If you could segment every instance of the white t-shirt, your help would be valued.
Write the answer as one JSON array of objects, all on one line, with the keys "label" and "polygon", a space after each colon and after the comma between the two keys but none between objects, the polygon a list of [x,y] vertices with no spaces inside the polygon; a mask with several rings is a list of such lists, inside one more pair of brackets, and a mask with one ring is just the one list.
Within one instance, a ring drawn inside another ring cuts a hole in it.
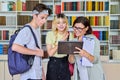
[{"label": "white t-shirt", "polygon": [[[14,43],[24,46],[26,44],[27,44],[27,48],[34,49],[36,49],[36,46],[34,38],[31,31],[28,27],[26,27],[22,29],[17,36],[14,42]],[[41,60],[43,59],[39,58],[41,57],[35,56],[33,65],[30,70],[26,72],[21,74],[20,78],[22,79],[20,80],[26,80],[30,78],[31,79],[42,79],[42,69]],[[39,46],[41,47],[41,43],[40,38],[41,40],[40,36],[40,33],[38,29],[35,29],[31,27],[36,36],[37,40]],[[21,66],[23,66],[22,64]]]}]

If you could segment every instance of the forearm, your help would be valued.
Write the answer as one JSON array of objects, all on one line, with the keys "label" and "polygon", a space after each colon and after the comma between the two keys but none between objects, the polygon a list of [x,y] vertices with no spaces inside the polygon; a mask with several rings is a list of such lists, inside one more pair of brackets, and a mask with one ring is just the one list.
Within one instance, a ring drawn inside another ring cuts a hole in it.
[{"label": "forearm", "polygon": [[57,45],[52,48],[47,50],[48,51],[48,55],[51,56],[52,56],[57,52],[58,46]]},{"label": "forearm", "polygon": [[74,55],[69,55],[68,60],[70,63],[75,63],[75,59]]},{"label": "forearm", "polygon": [[87,53],[85,57],[91,62],[94,62],[95,57],[89,53]]},{"label": "forearm", "polygon": [[18,52],[22,54],[31,55],[35,55],[36,52],[37,54],[36,50],[33,50],[25,47],[17,44],[13,44],[12,46],[12,50]]}]

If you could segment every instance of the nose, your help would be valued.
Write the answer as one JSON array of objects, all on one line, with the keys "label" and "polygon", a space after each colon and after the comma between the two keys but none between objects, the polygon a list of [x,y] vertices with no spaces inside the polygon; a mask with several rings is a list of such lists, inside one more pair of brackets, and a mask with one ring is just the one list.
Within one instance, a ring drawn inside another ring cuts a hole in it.
[{"label": "nose", "polygon": [[43,22],[44,24],[47,20],[48,19],[43,19],[42,23]]},{"label": "nose", "polygon": [[65,23],[60,23],[60,27],[61,26]]},{"label": "nose", "polygon": [[48,21],[46,20],[48,19],[44,19],[44,22]]}]

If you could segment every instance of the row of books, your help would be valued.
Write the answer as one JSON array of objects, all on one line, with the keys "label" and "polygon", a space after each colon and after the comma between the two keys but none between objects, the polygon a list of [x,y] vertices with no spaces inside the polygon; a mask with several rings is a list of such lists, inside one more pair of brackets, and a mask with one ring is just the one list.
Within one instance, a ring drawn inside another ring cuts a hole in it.
[{"label": "row of books", "polygon": [[[109,16],[87,16],[87,17],[90,21],[91,26],[109,26],[110,22],[109,20]],[[16,24],[15,20],[16,22],[16,17],[14,16],[6,16],[8,17],[4,16],[0,16],[0,25],[7,25],[5,24],[10,25],[14,25]],[[31,16],[25,15],[18,15],[17,20],[17,24],[19,25],[23,25],[29,22],[32,18]],[[72,26],[74,21],[77,17],[78,16],[67,16],[68,20],[70,26]],[[44,29],[51,29],[51,27],[52,21],[50,20],[48,20],[47,25],[46,24]],[[113,21],[115,20],[111,20],[111,29],[113,25],[115,27],[114,25],[117,25],[118,23],[118,26],[120,21],[115,21],[117,20]]]},{"label": "row of books", "polygon": [[0,30],[0,40],[9,40],[9,30]]},{"label": "row of books", "polygon": [[33,1],[29,0],[31,1],[27,0],[25,1],[17,0],[16,2],[12,1],[0,1],[0,11],[17,11],[15,10],[20,11],[32,11],[33,7],[37,4],[40,2],[35,0],[36,1],[31,0]]},{"label": "row of books", "polygon": [[112,35],[110,41],[111,44],[120,44],[120,35]]},{"label": "row of books", "polygon": [[[109,26],[110,22],[109,21],[109,16],[91,16],[87,17],[90,21],[91,26]],[[43,25],[42,29],[51,29],[52,27],[52,20],[48,20],[44,26]],[[75,16],[67,16],[69,25],[70,25],[70,28],[72,26],[74,21],[77,17]],[[20,18],[22,18],[21,16]]]},{"label": "row of books", "polygon": [[[40,2],[38,1],[40,0],[27,0],[23,2],[24,1],[18,0],[17,1],[17,11],[32,11],[33,7]],[[53,5],[47,5],[47,7],[49,7],[52,11],[53,9]]]},{"label": "row of books", "polygon": [[86,10],[89,11],[109,11],[109,2],[108,1],[102,2],[104,1],[87,1],[86,4]]},{"label": "row of books", "polygon": [[0,44],[0,54],[7,54],[8,52],[8,45],[6,44]]},{"label": "row of books", "polygon": [[[14,16],[0,16],[0,25],[16,25],[16,17]],[[23,25],[29,22],[32,18],[31,16],[25,15],[18,15],[17,18],[17,24],[19,25]]]},{"label": "row of books", "polygon": [[14,16],[0,16],[0,25],[16,25],[16,17]]},{"label": "row of books", "polygon": [[120,29],[120,20],[110,20],[110,29]]},{"label": "row of books", "polygon": [[119,11],[120,7],[120,2],[119,4],[113,5],[111,5],[111,6],[110,10],[111,8],[110,13],[113,14],[120,14],[120,9]]},{"label": "row of books", "polygon": [[108,31],[93,31],[93,33],[98,39],[102,41],[103,40],[108,40]]},{"label": "row of books", "polygon": [[[87,17],[90,21],[91,26],[109,26],[110,22],[109,20],[109,16],[87,16]],[[74,21],[77,17],[78,16],[67,16],[69,25],[70,25],[70,28],[72,26]],[[48,20],[44,26],[43,25],[42,29],[51,29],[52,27],[52,20]],[[22,18],[21,16],[20,18]]]},{"label": "row of books", "polygon": [[6,25],[6,17],[4,16],[0,16],[0,25]]},{"label": "row of books", "polygon": [[43,25],[42,29],[52,29],[52,20],[47,20],[47,22]]},{"label": "row of books", "polygon": [[90,21],[91,26],[109,26],[110,25],[109,16],[88,16],[88,18]]},{"label": "row of books", "polygon": [[100,55],[108,55],[108,45],[100,45]]},{"label": "row of books", "polygon": [[[110,25],[109,16],[87,16],[87,17],[90,21],[91,26],[109,26]],[[78,17],[76,16],[67,16],[68,18],[69,25],[73,25],[74,20]]]},{"label": "row of books", "polygon": [[[0,25],[16,25],[16,17],[14,16],[0,16]],[[24,15],[18,15],[17,20],[17,25],[23,25],[29,22],[32,18],[32,16]],[[46,24],[44,25],[43,29],[51,29],[52,27],[52,20],[47,20]]]},{"label": "row of books", "polygon": [[87,11],[109,11],[109,2],[107,1],[102,2],[104,1],[86,1],[86,6],[85,5],[85,1],[80,1],[82,2],[62,2],[62,11],[84,11],[86,7],[86,12]]},{"label": "row of books", "polygon": [[[4,1],[0,2],[0,11],[16,11],[17,10],[17,11],[32,11],[33,7],[40,2],[39,1],[28,1],[28,0],[27,1],[24,1],[24,2],[20,0],[17,0],[17,2],[9,1],[8,2],[6,1],[4,2]],[[57,5],[55,6],[57,11],[55,11],[57,13],[61,11],[61,6],[60,5]],[[47,5],[47,7],[49,7],[53,11],[53,5]],[[16,4],[16,3],[18,3]],[[17,5],[17,6],[16,6]],[[17,9],[16,9],[17,8]],[[60,11],[59,11],[60,10]]]},{"label": "row of books", "polygon": [[18,24],[17,22],[18,25],[23,25],[31,21],[32,17],[33,16],[25,15],[19,15],[17,16],[17,20]]},{"label": "row of books", "polygon": [[60,7],[62,7],[62,11],[84,11],[84,8],[85,4],[84,3],[86,2],[82,1],[80,2],[62,2],[62,6]]},{"label": "row of books", "polygon": [[28,1],[28,0],[25,2],[20,1],[22,0],[17,0],[17,11],[32,11],[32,10],[35,5],[39,3],[39,1],[35,1],[37,0],[33,1]]},{"label": "row of books", "polygon": [[14,1],[10,1],[6,2],[7,1],[4,1],[0,2],[0,11],[15,11],[16,9],[16,3]]}]

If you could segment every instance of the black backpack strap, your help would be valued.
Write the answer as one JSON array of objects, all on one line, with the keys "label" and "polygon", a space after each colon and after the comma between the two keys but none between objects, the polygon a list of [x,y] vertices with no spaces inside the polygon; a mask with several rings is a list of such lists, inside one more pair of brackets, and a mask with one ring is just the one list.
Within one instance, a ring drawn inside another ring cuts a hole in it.
[{"label": "black backpack strap", "polygon": [[37,39],[32,29],[29,25],[25,25],[24,27],[29,27],[29,28],[31,31],[34,38],[35,42],[37,48],[40,48],[38,45]]},{"label": "black backpack strap", "polygon": [[69,41],[70,31],[69,34],[67,38],[67,41]]}]

